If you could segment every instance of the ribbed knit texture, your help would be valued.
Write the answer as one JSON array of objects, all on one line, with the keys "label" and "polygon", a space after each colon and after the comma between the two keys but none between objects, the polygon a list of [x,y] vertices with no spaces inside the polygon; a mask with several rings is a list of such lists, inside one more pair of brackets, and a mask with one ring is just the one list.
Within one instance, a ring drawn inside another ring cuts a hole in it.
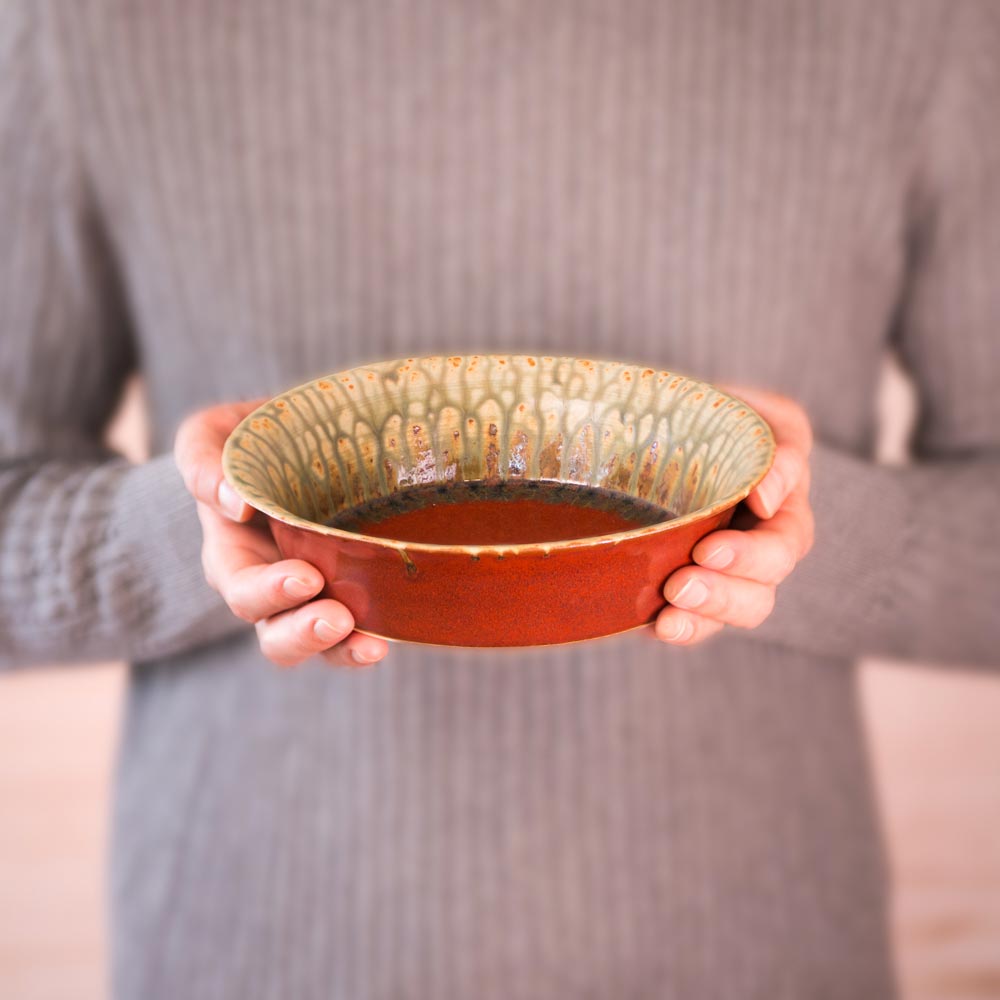
[{"label": "ribbed knit texture", "polygon": [[[112,856],[115,990],[120,1000],[675,998],[883,1000],[893,994],[884,925],[884,875],[854,692],[853,657],[872,651],[990,663],[1000,640],[1000,559],[991,536],[1000,484],[997,332],[1000,325],[1000,9],[989,0],[794,0],[306,2],[6,2],[0,12],[0,652],[6,664],[128,656],[135,664],[122,746]],[[644,636],[506,655],[400,647],[374,672],[276,671],[200,577],[198,520],[167,452],[184,415],[212,402],[265,394],[357,362],[411,352],[511,349],[610,356],[770,387],[801,398],[815,423],[816,550],[780,591],[778,611],[760,631],[674,651]],[[893,471],[872,465],[873,395],[882,355],[894,345],[915,376],[924,406],[915,467]],[[101,450],[101,432],[125,377],[140,369],[150,389],[154,460],[135,468]]]}]

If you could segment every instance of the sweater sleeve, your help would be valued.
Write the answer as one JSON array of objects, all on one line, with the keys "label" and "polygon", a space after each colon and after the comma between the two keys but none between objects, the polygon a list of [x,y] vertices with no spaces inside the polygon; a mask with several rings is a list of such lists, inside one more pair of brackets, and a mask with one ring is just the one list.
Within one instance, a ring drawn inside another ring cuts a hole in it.
[{"label": "sweater sleeve", "polygon": [[911,203],[910,268],[895,344],[917,387],[921,416],[912,449],[913,465],[887,469],[820,445],[814,454],[813,500],[817,519],[817,541],[813,552],[780,589],[775,615],[757,632],[761,638],[815,651],[850,656],[873,654],[980,665],[1000,664],[1000,544],[996,529],[1000,508],[1000,126],[1000,8],[986,0],[954,3],[951,39],[933,98],[922,121]]},{"label": "sweater sleeve", "polygon": [[151,659],[221,637],[240,626],[202,579],[199,556],[200,532],[194,508],[169,455],[135,467],[102,446],[105,425],[136,359],[109,241],[76,155],[55,81],[58,64],[36,3],[11,2],[0,7],[0,248],[0,665],[120,658]]}]

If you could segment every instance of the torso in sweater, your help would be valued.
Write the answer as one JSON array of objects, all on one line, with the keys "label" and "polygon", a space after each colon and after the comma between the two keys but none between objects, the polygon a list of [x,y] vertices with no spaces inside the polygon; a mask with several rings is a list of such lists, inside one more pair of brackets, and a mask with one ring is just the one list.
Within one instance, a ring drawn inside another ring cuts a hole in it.
[{"label": "torso in sweater", "polygon": [[[442,350],[525,350],[615,357],[787,391],[805,402],[823,441],[861,455],[870,447],[877,371],[901,292],[914,133],[933,81],[940,16],[924,4],[860,2],[526,2],[252,3],[90,4],[62,12],[58,40],[68,115],[125,287],[160,451],[188,411],[216,401],[272,393],[305,378],[369,359]],[[633,998],[884,998],[890,994],[880,859],[849,663],[728,636],[698,651],[673,651],[635,634],[612,642],[502,656],[400,648],[370,676],[268,669],[249,635],[136,668],[123,744],[114,854],[116,984],[122,998]]]}]

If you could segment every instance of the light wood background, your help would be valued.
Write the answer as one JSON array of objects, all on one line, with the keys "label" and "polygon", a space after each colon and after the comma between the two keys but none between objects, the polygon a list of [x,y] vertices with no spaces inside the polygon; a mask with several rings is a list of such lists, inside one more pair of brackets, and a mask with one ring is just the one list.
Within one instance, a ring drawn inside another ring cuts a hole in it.
[{"label": "light wood background", "polygon": [[[896,887],[894,917],[901,979],[906,1000],[997,1000],[1000,996],[1000,672],[974,674],[963,670],[871,663],[862,669],[862,689]],[[124,670],[115,664],[96,667],[17,671],[0,678],[0,998],[7,1000],[103,1000],[106,996],[104,881],[108,799]],[[899,377],[890,376],[882,402],[888,429],[882,448],[883,458],[899,459],[913,403]],[[133,391],[115,441],[132,457],[141,457],[143,437],[138,397]]]}]

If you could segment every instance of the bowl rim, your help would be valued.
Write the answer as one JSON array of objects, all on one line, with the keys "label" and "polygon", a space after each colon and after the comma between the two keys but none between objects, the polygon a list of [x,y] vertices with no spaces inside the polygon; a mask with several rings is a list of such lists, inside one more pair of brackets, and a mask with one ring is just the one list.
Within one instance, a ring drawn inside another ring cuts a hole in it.
[{"label": "bowl rim", "polygon": [[[317,377],[273,395],[239,422],[229,434],[223,448],[222,464],[225,480],[248,506],[290,527],[355,543],[369,543],[384,549],[409,552],[456,553],[473,556],[488,552],[510,555],[542,553],[546,555],[571,549],[620,544],[631,539],[670,532],[723,513],[746,498],[766,476],[773,464],[777,445],[772,428],[757,410],[740,397],[704,380],[675,370],[658,369],[634,362],[561,355],[483,353],[479,354],[447,355],[442,353],[405,359],[411,363],[431,362],[455,357],[514,361],[528,358],[570,362],[595,361],[601,364],[618,364],[628,368],[653,369],[656,374],[688,380],[736,402],[759,420],[765,431],[763,439],[768,445],[768,454],[760,470],[743,486],[711,504],[665,521],[619,532],[548,542],[517,543],[506,545],[413,542],[358,533],[308,520],[293,513],[271,501],[249,496],[246,487],[234,474],[234,458],[240,434],[278,399],[308,389],[358,370],[373,369],[400,360],[385,358]],[[561,482],[566,480],[543,479],[538,481]]]}]

